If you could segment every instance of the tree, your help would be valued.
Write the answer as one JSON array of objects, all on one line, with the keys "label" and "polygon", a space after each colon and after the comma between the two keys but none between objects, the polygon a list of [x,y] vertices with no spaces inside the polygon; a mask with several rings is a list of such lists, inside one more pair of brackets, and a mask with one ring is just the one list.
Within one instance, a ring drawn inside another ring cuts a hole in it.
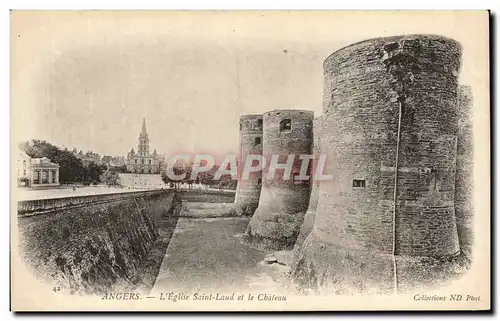
[{"label": "tree", "polygon": [[84,176],[85,174],[84,167],[80,159],[79,159],[70,151],[61,149],[43,140],[33,139],[33,140],[21,143],[19,147],[28,155],[33,158],[40,158],[44,157],[48,158],[51,162],[59,164],[59,181],[62,183],[66,183],[78,181],[83,181]]},{"label": "tree", "polygon": [[85,167],[85,174],[84,181],[89,182],[100,182],[101,180],[100,178],[102,174],[106,171],[106,166],[101,165],[97,165],[95,162],[91,162],[86,166]]},{"label": "tree", "polygon": [[195,181],[195,179],[191,179],[192,170],[191,166],[186,166],[184,170],[185,177],[182,181],[183,183],[187,183],[189,188],[191,189],[193,184]]},{"label": "tree", "polygon": [[129,171],[127,170],[127,166],[125,165],[121,165],[119,166],[113,167],[113,170],[119,173],[128,173]]},{"label": "tree", "polygon": [[232,189],[235,184],[236,181],[232,180],[232,178],[230,174],[225,174],[223,175],[222,175],[219,181],[218,187],[221,189],[224,188],[228,189]]},{"label": "tree", "polygon": [[187,183],[191,185],[194,182],[190,179],[191,173],[191,166],[183,163],[179,161],[177,161],[174,165],[172,169],[173,173],[177,176],[184,175],[184,178],[181,180],[176,180],[172,179],[168,176],[166,172],[162,171],[161,174],[162,179],[164,183],[169,185],[177,189],[178,188],[180,183]]},{"label": "tree", "polygon": [[213,184],[214,177],[214,173],[211,171],[207,171],[209,172],[202,172],[198,174],[199,180],[203,185],[209,185]]},{"label": "tree", "polygon": [[100,180],[105,183],[108,187],[113,186],[121,186],[120,182],[120,178],[117,172],[109,170],[102,174]]},{"label": "tree", "polygon": [[166,184],[171,186],[173,183],[172,181],[164,171],[161,171],[160,176],[161,174],[162,181]]}]

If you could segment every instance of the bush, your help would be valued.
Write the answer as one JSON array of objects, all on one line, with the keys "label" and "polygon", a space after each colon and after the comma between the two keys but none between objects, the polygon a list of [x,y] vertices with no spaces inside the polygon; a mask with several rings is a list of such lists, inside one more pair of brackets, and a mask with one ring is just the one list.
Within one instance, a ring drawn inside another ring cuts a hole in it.
[{"label": "bush", "polygon": [[108,171],[101,175],[101,181],[105,183],[108,187],[113,186],[121,186],[120,181],[120,179],[119,174],[113,171]]}]

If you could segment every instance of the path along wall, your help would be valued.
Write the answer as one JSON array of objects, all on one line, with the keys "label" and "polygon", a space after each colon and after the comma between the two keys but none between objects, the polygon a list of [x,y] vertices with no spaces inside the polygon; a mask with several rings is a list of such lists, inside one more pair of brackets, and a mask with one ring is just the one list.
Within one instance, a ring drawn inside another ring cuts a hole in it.
[{"label": "path along wall", "polygon": [[138,270],[151,249],[158,235],[156,223],[160,218],[173,214],[175,193],[171,191],[162,190],[158,191],[137,192],[29,201],[19,202],[18,223],[19,230],[20,252],[28,266],[37,277],[51,285],[79,294],[99,294],[132,286],[137,282]]},{"label": "path along wall", "polygon": [[327,157],[325,172],[334,176],[334,181],[321,183],[314,226],[294,264],[292,275],[298,284],[337,291],[390,292],[419,285],[429,286],[433,281],[441,282],[446,272],[439,266],[421,264],[420,258],[441,258],[454,256],[459,250],[454,208],[457,135],[457,78],[460,67],[461,46],[456,41],[436,36],[415,35],[367,40],[341,49],[324,60],[325,90],[323,112],[323,130],[320,149]]},{"label": "path along wall", "polygon": [[193,202],[216,203],[233,203],[235,198],[235,191],[230,191],[226,190],[222,191],[210,190],[184,189],[182,190],[178,190],[177,193],[183,202]]}]

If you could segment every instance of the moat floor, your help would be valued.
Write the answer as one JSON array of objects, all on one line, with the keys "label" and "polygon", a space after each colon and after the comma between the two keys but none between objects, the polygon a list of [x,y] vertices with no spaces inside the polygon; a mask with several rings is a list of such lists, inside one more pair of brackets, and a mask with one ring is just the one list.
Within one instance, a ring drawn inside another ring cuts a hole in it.
[{"label": "moat floor", "polygon": [[241,236],[244,232],[248,223],[249,218],[233,218],[199,219],[182,218],[177,221],[177,226],[168,248],[153,289],[151,293],[178,291],[193,293],[206,293],[216,291],[224,292],[247,291],[270,291],[274,293],[283,291],[283,285],[288,267],[277,264],[268,265],[263,262],[266,255],[270,253],[249,247],[241,242]]}]

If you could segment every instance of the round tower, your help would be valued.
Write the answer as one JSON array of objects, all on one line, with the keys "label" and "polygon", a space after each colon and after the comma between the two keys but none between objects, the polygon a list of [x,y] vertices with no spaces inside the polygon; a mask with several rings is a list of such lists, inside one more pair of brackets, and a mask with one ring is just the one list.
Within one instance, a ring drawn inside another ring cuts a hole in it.
[{"label": "round tower", "polygon": [[245,161],[248,155],[262,155],[263,117],[262,115],[244,115],[240,117],[239,126],[240,145],[239,156],[239,165],[238,167],[239,173],[237,189],[235,199],[235,206],[239,215],[252,215],[257,207],[259,201],[261,186],[261,171],[250,173],[249,179],[242,180],[241,177]]},{"label": "round tower", "polygon": [[458,236],[461,248],[469,254],[472,248],[473,236],[473,204],[472,200],[473,196],[473,135],[472,112],[472,92],[470,86],[459,86],[458,105],[458,126],[456,176],[455,197],[455,206]]},{"label": "round tower", "polygon": [[[302,225],[294,247],[294,251],[297,251],[302,245],[308,235],[312,229],[314,222],[314,218],[317,206],[319,193],[319,187],[320,181],[316,181],[312,176],[311,181],[309,204],[307,211],[304,217]],[[313,121],[313,142],[312,153],[314,157],[313,164],[316,164],[317,164],[319,158],[320,152],[320,147],[321,127],[321,117],[315,117]],[[314,165],[313,168],[317,167]]]},{"label": "round tower", "polygon": [[[299,232],[303,217],[308,207],[310,188],[309,180],[297,180],[302,162],[299,155],[311,155],[312,139],[312,129],[314,113],[310,111],[300,110],[275,110],[264,114],[263,119],[264,128],[263,133],[263,155],[267,163],[262,172],[262,186],[258,207],[247,228],[246,240],[261,248],[270,249],[288,249],[293,247]],[[277,155],[278,164],[285,164],[290,154],[294,156],[290,178],[286,178],[284,169],[277,169],[270,178],[270,165],[273,155]]]},{"label": "round tower", "polygon": [[340,49],[327,58],[324,63],[324,83],[323,129],[321,140],[321,152],[326,155],[325,173],[333,174],[334,182],[321,182],[313,230],[306,240],[293,267],[294,278],[300,283],[331,285],[356,291],[396,291],[413,286],[415,282],[425,283],[437,274],[412,261],[424,257],[431,258],[452,256],[459,252],[454,206],[457,135],[457,77],[460,67],[461,45],[454,40],[432,35],[409,35],[368,40]]}]

